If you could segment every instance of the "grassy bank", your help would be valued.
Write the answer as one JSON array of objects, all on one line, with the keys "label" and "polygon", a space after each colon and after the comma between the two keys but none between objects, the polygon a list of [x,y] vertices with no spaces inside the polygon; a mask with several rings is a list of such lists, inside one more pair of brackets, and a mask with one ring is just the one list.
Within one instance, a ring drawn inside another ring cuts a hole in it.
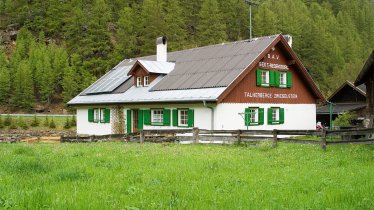
[{"label": "grassy bank", "polygon": [[[0,129],[12,129],[35,130],[58,130],[56,131],[71,129],[75,129],[76,121],[75,117],[67,116],[24,116],[20,117],[10,116],[0,116]],[[68,124],[68,126],[65,125]]]},{"label": "grassy bank", "polygon": [[269,145],[247,146],[249,147],[211,145],[144,144],[104,143],[93,143],[91,144],[60,144],[56,145],[40,144],[27,145],[23,144],[4,144],[0,146],[0,207],[16,209],[38,209],[43,208],[68,209],[274,209],[372,209],[374,204],[374,146],[346,145],[329,146],[325,152],[317,146],[305,145],[281,144],[275,149],[271,149]]}]

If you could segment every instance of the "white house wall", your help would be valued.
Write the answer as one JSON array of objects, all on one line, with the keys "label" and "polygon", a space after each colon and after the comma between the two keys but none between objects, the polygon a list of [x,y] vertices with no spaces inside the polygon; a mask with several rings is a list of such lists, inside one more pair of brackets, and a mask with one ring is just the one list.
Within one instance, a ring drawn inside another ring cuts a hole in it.
[{"label": "white house wall", "polygon": [[[104,135],[111,134],[112,130],[112,125],[111,127],[112,121],[112,111],[111,109],[111,114],[110,123],[105,123],[97,122],[99,123],[88,122],[88,108],[77,108],[77,134],[82,135]],[[96,108],[110,108],[108,107],[98,106],[100,107],[93,107]]]},{"label": "white house wall", "polygon": [[[248,103],[244,104],[240,103],[235,104],[231,103],[222,103],[218,105],[216,110],[215,129],[229,130],[240,129],[247,129],[247,126],[245,126],[243,117],[238,114],[244,112],[245,108],[250,107],[255,107],[264,108],[264,125],[252,126],[248,126],[248,129],[255,130],[271,130],[275,129],[292,130],[302,130],[311,129],[311,130],[316,128],[316,104],[252,104]],[[284,124],[276,125],[268,125],[267,120],[267,109],[271,107],[277,107],[284,108]]]}]

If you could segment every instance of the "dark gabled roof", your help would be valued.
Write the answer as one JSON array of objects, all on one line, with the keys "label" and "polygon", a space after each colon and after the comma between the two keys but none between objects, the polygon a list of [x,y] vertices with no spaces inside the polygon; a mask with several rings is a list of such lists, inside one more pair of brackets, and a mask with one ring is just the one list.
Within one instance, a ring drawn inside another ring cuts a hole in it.
[{"label": "dark gabled roof", "polygon": [[352,83],[354,82],[351,82],[347,80],[348,81],[346,81],[331,95],[330,96],[327,100],[329,101],[336,95],[346,86],[352,87],[351,88],[359,93],[365,97],[366,97],[366,86],[367,85],[363,84],[357,87]]},{"label": "dark gabled roof", "polygon": [[[336,103],[338,104],[333,104],[333,114],[341,114],[346,112],[359,110],[365,108],[367,104],[363,103]],[[327,104],[323,106],[317,108],[316,113],[319,114],[329,114],[329,104]]]},{"label": "dark gabled roof", "polygon": [[371,54],[365,63],[361,71],[357,77],[354,83],[357,86],[362,84],[366,82],[370,77],[369,78],[369,73],[374,73],[374,49]]}]

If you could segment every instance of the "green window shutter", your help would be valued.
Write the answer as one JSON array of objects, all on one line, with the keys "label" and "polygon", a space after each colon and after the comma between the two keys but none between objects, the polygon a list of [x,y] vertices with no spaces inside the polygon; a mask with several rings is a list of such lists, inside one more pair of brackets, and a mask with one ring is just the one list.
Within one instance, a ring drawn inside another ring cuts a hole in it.
[{"label": "green window shutter", "polygon": [[262,84],[262,79],[261,74],[262,70],[261,69],[257,69],[256,72],[256,84],[257,86],[261,86]]},{"label": "green window shutter", "polygon": [[264,108],[260,108],[258,109],[259,113],[259,120],[258,118],[259,125],[263,125],[264,123]]},{"label": "green window shutter", "polygon": [[284,124],[284,108],[280,108],[279,111],[279,115],[280,117],[279,122],[280,124]]},{"label": "green window shutter", "polygon": [[94,109],[88,109],[88,122],[94,122]]},{"label": "green window shutter", "polygon": [[144,120],[143,115],[143,110],[139,110],[138,113],[138,128],[139,130],[143,130],[144,121],[143,118]]},{"label": "green window shutter", "polygon": [[275,76],[276,72],[274,71],[269,71],[269,80],[270,86],[276,86]]},{"label": "green window shutter", "polygon": [[178,110],[177,109],[173,109],[172,114],[173,122],[173,126],[176,126],[177,128],[178,124]]},{"label": "green window shutter", "polygon": [[151,110],[143,110],[144,118],[144,125],[151,125]]},{"label": "green window shutter", "polygon": [[267,112],[268,116],[268,124],[271,124],[269,125],[273,124],[272,119],[272,108],[268,108],[268,114]]},{"label": "green window shutter", "polygon": [[189,109],[188,112],[188,127],[194,127],[194,110],[193,109]]},{"label": "green window shutter", "polygon": [[131,117],[131,110],[127,110],[127,133],[131,133],[132,132]]},{"label": "green window shutter", "polygon": [[105,121],[103,122],[107,123],[110,123],[110,109],[105,109],[104,113],[104,117]]},{"label": "green window shutter", "polygon": [[273,72],[275,73],[275,82],[274,86],[279,87],[280,83],[280,72],[278,71]]},{"label": "green window shutter", "polygon": [[164,109],[163,112],[163,125],[168,126],[170,126],[170,116],[171,110],[169,109]]},{"label": "green window shutter", "polygon": [[248,126],[250,125],[250,108],[245,108],[244,119],[245,121],[245,125]]},{"label": "green window shutter", "polygon": [[287,87],[292,87],[292,72],[288,71],[287,74]]}]

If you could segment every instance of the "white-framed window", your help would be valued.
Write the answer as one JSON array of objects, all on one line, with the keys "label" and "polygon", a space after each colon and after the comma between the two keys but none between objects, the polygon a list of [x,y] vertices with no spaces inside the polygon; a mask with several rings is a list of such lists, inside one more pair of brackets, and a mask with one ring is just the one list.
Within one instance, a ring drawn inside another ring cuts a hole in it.
[{"label": "white-framed window", "polygon": [[144,76],[144,81],[143,85],[146,86],[150,85],[149,84],[149,76]]},{"label": "white-framed window", "polygon": [[163,124],[163,109],[152,109],[151,112],[151,123],[154,124]]},{"label": "white-framed window", "polygon": [[97,123],[98,122],[100,121],[100,109],[96,108],[94,110],[94,116],[93,121]]},{"label": "white-framed window", "polygon": [[262,80],[261,84],[265,86],[268,86],[269,84],[270,75],[269,77],[270,72],[268,71],[264,71],[264,69],[261,73],[261,80]]},{"label": "white-framed window", "polygon": [[272,108],[272,122],[279,122],[280,117],[278,116],[280,116],[279,113],[279,108]]},{"label": "white-framed window", "polygon": [[285,72],[279,72],[279,87],[287,87],[287,73]]},{"label": "white-framed window", "polygon": [[188,126],[188,109],[178,109],[178,126]]},{"label": "white-framed window", "polygon": [[258,108],[250,108],[249,116],[251,124],[252,123],[258,123]]},{"label": "white-framed window", "polygon": [[141,87],[142,85],[142,78],[141,77],[137,77],[137,85],[136,83],[137,87]]},{"label": "white-framed window", "polygon": [[100,111],[100,121],[101,123],[105,123],[105,108],[101,108]]}]

